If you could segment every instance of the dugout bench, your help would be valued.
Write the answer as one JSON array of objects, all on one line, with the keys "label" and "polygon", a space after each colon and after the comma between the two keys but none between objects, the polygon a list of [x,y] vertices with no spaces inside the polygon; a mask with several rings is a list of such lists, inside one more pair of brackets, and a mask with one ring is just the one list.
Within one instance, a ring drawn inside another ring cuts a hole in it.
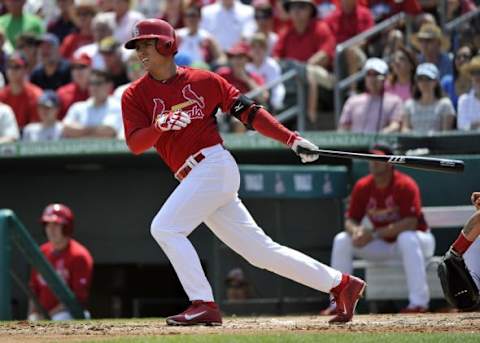
[{"label": "dugout bench", "polygon": [[[408,298],[408,292],[405,274],[401,259],[379,261],[354,260],[354,269],[365,269],[365,279],[368,285],[366,289],[366,300],[371,301],[370,308],[371,312],[377,312],[375,301],[394,300],[402,300]],[[422,208],[426,220],[433,233],[438,230],[444,229],[459,228],[458,231],[474,212],[474,206],[465,205],[463,206],[449,206],[427,207]],[[437,265],[441,260],[442,256],[433,256],[426,261],[427,281],[429,287],[431,299],[444,299],[443,293],[437,273]]]},{"label": "dugout bench", "polygon": [[[419,186],[422,198],[422,209],[426,220],[436,239],[435,255],[426,262],[427,274],[427,281],[429,286],[431,299],[444,299],[443,292],[436,272],[438,263],[444,253],[456,237],[467,220],[474,213],[474,207],[469,205],[471,192],[479,189],[477,180],[480,169],[480,163],[475,156],[460,155],[454,157],[465,161],[466,168],[460,179],[458,175],[441,173],[434,173],[399,167],[398,169],[414,178]],[[369,302],[371,312],[377,312],[376,302],[387,300],[401,300],[408,299],[405,275],[402,264],[400,260],[391,260],[383,262],[374,262],[362,260],[354,260],[354,269],[362,269],[365,273],[365,278],[368,284],[366,291],[366,298]],[[368,164],[363,161],[354,161],[352,167],[352,185],[362,176],[368,174]]]}]

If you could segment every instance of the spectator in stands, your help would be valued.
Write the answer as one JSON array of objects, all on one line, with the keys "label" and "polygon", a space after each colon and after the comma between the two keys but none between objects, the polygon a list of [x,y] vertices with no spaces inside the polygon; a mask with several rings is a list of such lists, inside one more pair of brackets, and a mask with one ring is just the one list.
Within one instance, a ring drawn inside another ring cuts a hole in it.
[{"label": "spectator in stands", "polygon": [[136,53],[130,55],[130,56],[126,62],[127,71],[127,75],[130,82],[126,84],[120,86],[116,88],[113,95],[120,100],[122,96],[124,91],[129,87],[132,82],[142,77],[145,73],[145,69],[143,63],[139,59]]},{"label": "spectator in stands", "polygon": [[226,296],[227,300],[232,301],[244,300],[250,298],[252,294],[251,289],[251,285],[245,277],[243,270],[240,268],[234,268],[229,271],[225,281],[226,289]]},{"label": "spectator in stands", "polygon": [[284,3],[285,9],[289,14],[292,24],[289,29],[283,31],[280,35],[276,45],[275,45],[273,54],[276,58],[284,60],[291,60],[306,63],[306,71],[308,86],[308,93],[307,116],[311,124],[315,127],[318,123],[317,109],[318,103],[318,86],[330,91],[333,86],[333,78],[328,70],[332,63],[335,44],[335,39],[328,25],[322,21],[317,20],[316,15],[316,7],[312,0],[290,0]]},{"label": "spectator in stands", "polygon": [[77,102],[87,100],[89,97],[88,82],[90,75],[90,70],[91,60],[86,53],[77,57],[75,57],[70,61],[72,82],[64,86],[60,87],[57,91],[60,103],[60,111],[58,115],[58,120],[62,120],[65,116],[70,106]]},{"label": "spectator in stands", "polygon": [[[255,34],[259,32],[264,34],[267,38],[268,48],[268,55],[271,56],[275,45],[278,39],[278,34],[274,30],[274,12],[272,6],[268,0],[256,0],[252,3],[254,7],[254,16],[257,28]],[[251,36],[248,36],[246,40],[251,40]]]},{"label": "spectator in stands", "polygon": [[110,95],[113,88],[113,82],[111,77],[107,72],[99,70],[92,70],[89,80],[89,92],[91,96],[88,100],[75,103],[69,109],[66,116],[63,120],[64,128],[64,137],[69,138],[113,138],[122,137],[123,133],[123,125],[121,115],[121,108],[120,101],[116,98]]},{"label": "spectator in stands", "polygon": [[20,136],[18,127],[14,113],[10,106],[6,105],[7,104],[0,103],[0,144],[13,142],[19,139]]},{"label": "spectator in stands", "polygon": [[115,22],[114,17],[111,13],[99,13],[92,19],[92,33],[95,40],[91,43],[83,46],[79,48],[74,52],[74,56],[77,57],[81,55],[86,54],[92,61],[91,65],[93,69],[99,69],[103,70],[106,68],[104,59],[103,55],[99,52],[99,44],[104,38],[112,36],[114,31],[115,26]]},{"label": "spectator in stands", "polygon": [[421,13],[422,11],[419,0],[360,0],[360,3],[362,3],[370,9],[374,17],[375,22],[379,22],[401,12],[404,12],[412,16],[415,16]]},{"label": "spectator in stands", "polygon": [[[40,219],[48,242],[40,246],[41,251],[57,273],[62,278],[73,293],[77,300],[85,307],[88,301],[93,269],[93,260],[87,248],[72,238],[74,226],[74,216],[72,210],[65,205],[56,203],[48,205],[44,210]],[[28,320],[50,319],[55,320],[70,320],[74,318],[66,306],[58,300],[45,281],[37,271],[33,269],[30,278],[30,288],[37,299],[40,305],[47,313],[48,317],[44,317],[41,309],[37,308],[31,299],[29,305]],[[86,317],[89,318],[89,313],[85,311]]]},{"label": "spectator in stands", "polygon": [[43,89],[48,89],[55,90],[71,81],[70,70],[70,66],[68,62],[60,56],[59,49],[59,40],[53,33],[46,33],[40,40],[39,53],[40,63],[32,72],[30,76],[30,81]]},{"label": "spectator in stands", "polygon": [[[264,33],[259,32],[254,34],[250,42],[251,50],[251,55],[252,61],[246,65],[247,72],[259,75],[264,79],[265,83],[269,83],[278,79],[281,77],[281,68],[277,61],[268,55],[268,45],[267,38]],[[275,111],[283,108],[283,101],[285,97],[285,88],[282,82],[276,86],[272,88],[269,102]]]},{"label": "spectator in stands", "polygon": [[111,12],[115,9],[114,8],[113,2],[116,0],[97,0],[97,3],[99,12]]},{"label": "spectator in stands", "polygon": [[62,123],[56,119],[57,118],[60,108],[59,100],[57,94],[52,90],[46,90],[38,99],[38,111],[40,122],[27,124],[24,129],[22,135],[22,140],[31,142],[42,141],[55,141],[60,139],[62,135],[63,127]]},{"label": "spectator in stands", "polygon": [[63,41],[66,36],[74,32],[76,28],[73,22],[71,14],[71,8],[73,7],[74,1],[72,0],[58,0],[56,1],[59,11],[58,16],[48,23],[47,27],[47,31],[53,34],[58,38],[60,42]]},{"label": "spectator in stands", "polygon": [[413,95],[413,99],[408,100],[405,104],[405,112],[402,117],[402,132],[407,132],[411,131],[420,132],[430,132],[452,130],[456,114],[452,103],[448,97],[443,96],[439,83],[439,72],[436,66],[431,63],[422,63],[417,67],[415,77],[415,83]]},{"label": "spectator in stands", "polygon": [[428,62],[436,65],[440,74],[440,78],[444,77],[445,75],[452,74],[452,62],[449,56],[446,52],[449,50],[450,44],[449,39],[443,35],[441,30],[437,25],[431,24],[423,24],[418,32],[411,37],[411,43],[421,52],[418,59],[420,63]]},{"label": "spectator in stands", "polygon": [[475,56],[470,62],[463,66],[462,71],[471,78],[471,83],[472,87],[469,92],[460,96],[458,103],[458,109],[457,128],[461,130],[480,130],[480,56]]},{"label": "spectator in stands", "polygon": [[257,74],[248,72],[246,66],[252,59],[250,46],[244,42],[240,42],[227,51],[227,55],[229,59],[229,67],[222,67],[217,70],[217,73],[223,77],[238,89],[242,93],[247,93],[257,88],[264,83],[263,78]]},{"label": "spectator in stands", "polygon": [[399,47],[393,54],[391,57],[391,72],[387,78],[385,85],[385,91],[397,95],[404,101],[412,98],[412,93],[414,84],[416,67],[417,67],[417,63],[415,55],[410,49],[403,47]]},{"label": "spectator in stands", "polygon": [[384,91],[384,82],[388,72],[388,65],[382,60],[378,58],[369,58],[362,69],[365,75],[365,83],[366,93],[350,96],[346,102],[343,108],[338,127],[339,131],[346,131],[358,133],[371,133],[380,132],[387,133],[399,131],[401,124],[401,117],[403,110],[402,100],[396,95]]},{"label": "spectator in stands", "polygon": [[33,33],[39,36],[44,33],[45,30],[41,19],[35,15],[22,11],[26,1],[24,0],[5,0],[5,5],[9,13],[0,16],[0,27],[3,28],[9,42],[15,49],[16,45],[16,40],[19,35],[25,32]]},{"label": "spectator in stands", "polygon": [[105,69],[109,74],[113,81],[114,89],[129,82],[127,75],[126,67],[123,58],[121,44],[112,36],[102,39],[99,45],[99,51],[102,55],[105,62]]},{"label": "spectator in stands", "polygon": [[21,52],[25,58],[27,62],[27,75],[31,75],[31,73],[37,65],[38,61],[39,50],[40,40],[36,33],[26,32],[17,36],[17,42],[16,47],[17,45],[16,51]]},{"label": "spectator in stands", "polygon": [[[380,162],[369,162],[369,168],[370,174],[358,180],[353,188],[346,217],[345,230],[336,235],[333,243],[331,265],[344,273],[351,273],[353,269],[352,263],[355,256],[371,261],[381,261],[399,259],[403,262],[409,293],[409,305],[400,312],[407,313],[419,313],[428,311],[429,299],[429,292],[427,283],[425,259],[433,256],[435,244],[434,238],[430,231],[422,213],[421,196],[417,183],[410,177],[403,173],[396,170],[392,165]],[[380,155],[390,155],[393,151],[387,146],[377,145],[369,152]],[[369,226],[364,221],[365,216],[370,220]],[[322,313],[329,314],[332,307]]]},{"label": "spectator in stands", "polygon": [[449,97],[453,104],[455,109],[457,109],[458,97],[463,94],[469,92],[471,84],[469,75],[462,72],[462,66],[468,63],[474,55],[472,48],[468,45],[464,45],[459,48],[456,52],[453,61],[453,73],[444,76],[441,80],[441,86],[443,90]]},{"label": "spectator in stands", "polygon": [[254,10],[252,6],[246,5],[237,0],[217,0],[216,3],[202,7],[202,17],[200,26],[216,38],[222,50],[226,51],[231,48],[243,38],[250,36],[255,31]]},{"label": "spectator in stands", "polygon": [[404,35],[402,31],[398,29],[393,29],[388,32],[388,33],[385,45],[383,47],[383,51],[382,55],[384,60],[389,61],[392,57],[393,54],[401,47],[405,47],[405,40]]},{"label": "spectator in stands", "polygon": [[204,29],[199,27],[201,18],[201,8],[196,5],[191,5],[186,8],[183,16],[186,27],[175,30],[179,41],[178,48],[178,54],[188,56],[192,64],[201,63],[206,63],[212,66],[212,69],[226,63],[226,57],[215,38],[210,33]]},{"label": "spectator in stands", "polygon": [[445,2],[447,7],[446,10],[446,16],[445,21],[448,22],[452,21],[452,20],[457,18],[464,14],[474,10],[476,9],[476,7],[475,3],[471,0],[449,0]]},{"label": "spectator in stands", "polygon": [[77,31],[66,36],[61,45],[60,51],[62,56],[67,59],[71,58],[77,49],[85,45],[92,43],[94,39],[92,31],[92,20],[97,12],[96,0],[74,0],[74,7],[72,10],[72,18],[77,29]]},{"label": "spectator in stands", "polygon": [[114,14],[115,24],[114,34],[113,34],[117,41],[121,42],[125,42],[131,38],[132,30],[136,22],[146,17],[141,13],[130,9],[132,0],[116,0],[112,2]]},{"label": "spectator in stands", "polygon": [[[239,42],[227,51],[227,55],[229,60],[229,66],[218,68],[217,73],[238,89],[242,93],[244,94],[254,90],[265,83],[264,82],[263,78],[257,74],[248,72],[246,66],[248,62],[252,60],[250,48],[248,44],[244,42]],[[231,124],[231,130],[234,132],[244,132],[246,127],[236,120],[233,120]],[[264,92],[255,98],[260,104],[266,104],[268,99],[268,92]],[[232,120],[230,117],[226,120]]]},{"label": "spectator in stands", "polygon": [[[374,21],[372,14],[369,9],[358,4],[356,0],[342,0],[338,8],[330,15],[325,20],[335,37],[337,45],[373,27]],[[342,68],[348,73],[347,76],[354,74],[360,70],[364,64],[367,58],[363,49],[367,42],[360,43],[362,44],[347,48],[344,52],[344,64]],[[351,89],[352,92],[356,90],[356,85],[354,82]]]},{"label": "spectator in stands", "polygon": [[14,111],[19,128],[22,129],[27,124],[31,122],[35,122],[39,120],[37,109],[37,99],[42,93],[41,89],[28,81],[26,65],[27,67],[27,62],[24,56],[19,53],[14,53],[7,59],[7,75],[9,82],[9,84],[0,90],[0,101],[10,106]]},{"label": "spectator in stands", "polygon": [[161,10],[162,14],[161,13],[160,18],[168,22],[176,29],[184,27],[184,21],[183,14],[188,1],[185,0],[171,0],[163,2],[163,9]]}]

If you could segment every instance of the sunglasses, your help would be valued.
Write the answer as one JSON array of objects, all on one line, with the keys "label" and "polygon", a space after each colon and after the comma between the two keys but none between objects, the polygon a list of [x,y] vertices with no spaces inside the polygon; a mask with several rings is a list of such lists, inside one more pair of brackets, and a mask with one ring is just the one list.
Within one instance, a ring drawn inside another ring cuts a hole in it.
[{"label": "sunglasses", "polygon": [[473,76],[480,76],[480,70],[476,69],[478,70],[473,70],[469,73]]},{"label": "sunglasses", "polygon": [[95,81],[89,81],[88,85],[89,84],[91,86],[100,86],[107,83],[105,82],[107,81],[102,81],[99,80]]},{"label": "sunglasses", "polygon": [[8,69],[17,70],[24,69],[24,67],[20,65],[8,65],[7,67]]},{"label": "sunglasses", "polygon": [[92,18],[95,14],[94,12],[90,11],[79,11],[75,14],[79,17],[85,17],[92,16]]},{"label": "sunglasses", "polygon": [[75,64],[73,65],[71,65],[71,69],[74,70],[83,70],[87,68],[88,67],[87,65]]},{"label": "sunglasses", "polygon": [[465,54],[460,54],[456,55],[456,57],[454,58],[459,59],[470,59],[471,57],[471,55],[469,54],[463,53]]},{"label": "sunglasses", "polygon": [[417,75],[416,80],[420,82],[435,81],[435,80],[430,78],[427,76],[418,76]]}]

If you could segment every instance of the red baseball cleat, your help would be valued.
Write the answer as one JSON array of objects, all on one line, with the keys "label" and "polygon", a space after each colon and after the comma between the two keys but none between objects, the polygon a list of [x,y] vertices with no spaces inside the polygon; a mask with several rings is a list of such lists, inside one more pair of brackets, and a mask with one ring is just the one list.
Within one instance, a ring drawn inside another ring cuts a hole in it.
[{"label": "red baseball cleat", "polygon": [[213,302],[197,301],[192,301],[192,305],[183,312],[177,315],[171,316],[166,319],[167,325],[184,326],[197,325],[218,326],[222,325],[222,320],[220,312],[217,304]]},{"label": "red baseball cleat", "polygon": [[339,290],[333,289],[332,292],[336,305],[336,316],[329,320],[329,324],[339,324],[349,322],[352,318],[357,304],[359,299],[362,295],[366,287],[366,283],[362,280],[358,278],[348,274],[348,280],[343,287]]}]

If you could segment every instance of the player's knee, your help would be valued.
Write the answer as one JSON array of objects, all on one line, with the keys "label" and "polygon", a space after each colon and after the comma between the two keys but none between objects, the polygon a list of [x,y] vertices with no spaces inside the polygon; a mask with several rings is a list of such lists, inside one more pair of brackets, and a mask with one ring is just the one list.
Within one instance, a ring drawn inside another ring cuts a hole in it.
[{"label": "player's knee", "polygon": [[150,232],[154,239],[158,242],[163,241],[166,236],[167,236],[167,232],[165,229],[165,225],[162,224],[161,220],[157,220],[157,218],[155,218],[152,222],[150,228]]},{"label": "player's knee", "polygon": [[352,245],[352,239],[350,235],[345,231],[343,231],[339,233],[334,237],[333,244],[337,246],[341,246]]},{"label": "player's knee", "polygon": [[417,238],[416,231],[408,230],[407,231],[403,231],[398,235],[397,240],[398,244],[402,245],[411,246],[412,246],[416,244],[420,242]]}]

